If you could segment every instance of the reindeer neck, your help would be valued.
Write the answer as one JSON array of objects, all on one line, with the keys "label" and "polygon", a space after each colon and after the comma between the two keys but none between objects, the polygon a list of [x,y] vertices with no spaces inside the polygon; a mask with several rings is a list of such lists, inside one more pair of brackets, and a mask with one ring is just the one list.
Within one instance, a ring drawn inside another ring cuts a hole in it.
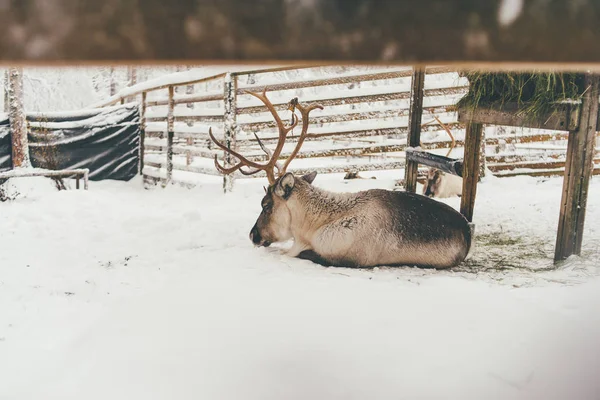
[{"label": "reindeer neck", "polygon": [[288,206],[292,214],[292,225],[296,228],[303,231],[317,228],[331,221],[338,219],[356,205],[358,197],[356,193],[340,193],[330,192],[307,184],[300,188],[296,192],[288,201]]}]

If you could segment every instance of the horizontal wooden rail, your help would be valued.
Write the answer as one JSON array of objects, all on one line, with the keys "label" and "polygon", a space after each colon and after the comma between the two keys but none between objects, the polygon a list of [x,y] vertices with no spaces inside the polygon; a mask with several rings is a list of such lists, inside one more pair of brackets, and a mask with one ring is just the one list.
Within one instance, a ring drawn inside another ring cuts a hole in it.
[{"label": "horizontal wooden rail", "polygon": [[435,168],[448,173],[462,177],[463,165],[462,160],[459,160],[411,148],[406,148],[406,159],[409,161],[413,161],[426,166]]},{"label": "horizontal wooden rail", "polygon": [[[255,85],[249,85],[238,88],[237,94],[244,94],[248,91],[257,92],[261,92],[265,90],[275,91],[308,88],[309,87],[315,87],[346,84],[351,83],[405,78],[411,77],[412,73],[412,68],[402,68],[404,69],[390,70],[373,73],[361,73],[349,74],[337,77],[317,78],[309,79],[301,81],[294,81],[290,82]],[[428,67],[426,71],[428,75],[439,74],[443,74],[456,72],[456,70],[448,67]]]},{"label": "horizontal wooden rail", "polygon": [[[318,103],[326,107],[362,103],[368,103],[389,101],[396,100],[410,100],[410,88],[405,91],[386,91],[382,89],[376,93],[370,94],[359,94],[358,91],[350,91],[342,96],[325,93],[318,95],[320,96],[307,97],[306,103]],[[425,89],[425,96],[430,97],[436,96],[465,94],[469,86],[457,86],[452,87]],[[240,113],[255,113],[268,111],[265,106],[248,104],[241,102],[238,107]],[[272,102],[277,111],[285,110],[290,99],[283,100],[273,100]]]},{"label": "horizontal wooden rail", "polygon": [[86,168],[80,169],[48,170],[39,168],[21,168],[19,169],[15,169],[3,172],[0,172],[0,181],[13,178],[40,177],[46,177],[67,178],[74,177],[76,180],[76,189],[80,189],[80,179],[84,179],[84,189],[88,191],[89,169]]}]

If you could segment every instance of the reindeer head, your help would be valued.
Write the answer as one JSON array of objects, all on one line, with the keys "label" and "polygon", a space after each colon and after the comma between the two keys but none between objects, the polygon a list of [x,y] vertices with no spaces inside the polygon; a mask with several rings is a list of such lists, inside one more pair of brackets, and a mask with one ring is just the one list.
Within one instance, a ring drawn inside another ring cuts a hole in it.
[{"label": "reindeer head", "polygon": [[261,202],[262,211],[257,220],[250,233],[250,238],[255,245],[268,247],[272,243],[285,241],[292,238],[291,225],[291,210],[288,205],[288,201],[295,191],[302,190],[301,186],[311,184],[317,175],[316,171],[298,178],[291,173],[286,173],[282,176],[278,178],[274,184],[265,189],[265,195]]},{"label": "reindeer head", "polygon": [[[209,136],[216,145],[239,160],[237,164],[229,168],[220,165],[215,154],[215,166],[221,173],[229,174],[239,170],[243,175],[252,175],[262,171],[266,173],[269,183],[269,187],[265,189],[266,194],[262,200],[262,211],[250,233],[250,238],[255,245],[262,246],[268,246],[272,243],[292,239],[291,226],[291,213],[288,207],[287,202],[297,187],[302,185],[311,184],[316,176],[316,172],[297,178],[291,173],[286,173],[287,168],[292,160],[296,157],[304,141],[308,135],[309,113],[315,109],[323,109],[322,105],[314,104],[306,107],[298,103],[296,98],[288,103],[288,110],[292,111],[292,122],[290,126],[285,126],[275,108],[266,96],[266,89],[262,94],[246,92],[262,101],[272,115],[277,125],[279,133],[278,141],[275,150],[271,152],[262,142],[256,133],[254,134],[260,147],[267,155],[268,159],[266,163],[261,163],[252,161],[217,141],[209,128]],[[298,118],[295,113],[296,109],[301,113],[302,127],[296,146],[282,166],[278,162],[288,134],[298,123]]]},{"label": "reindeer head", "polygon": [[441,185],[444,173],[441,171],[434,168],[429,168],[428,170],[427,179],[423,188],[423,194],[428,197],[434,197],[439,190]]}]

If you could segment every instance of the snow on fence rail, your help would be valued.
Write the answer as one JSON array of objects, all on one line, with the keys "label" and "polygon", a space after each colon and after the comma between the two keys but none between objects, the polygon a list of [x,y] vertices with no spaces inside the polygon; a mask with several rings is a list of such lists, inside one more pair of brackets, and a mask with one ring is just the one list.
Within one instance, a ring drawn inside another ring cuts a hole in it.
[{"label": "snow on fence rail", "polygon": [[[200,174],[218,176],[213,160],[215,155],[225,164],[224,153],[211,143],[208,133],[210,127],[216,137],[254,160],[263,160],[265,156],[254,138],[255,131],[267,146],[273,146],[277,136],[275,123],[263,103],[244,92],[268,90],[267,94],[283,118],[291,119],[291,112],[285,111],[288,101],[297,96],[302,103],[318,102],[326,108],[312,112],[309,134],[298,157],[290,166],[290,170],[299,173],[306,171],[332,172],[359,171],[404,168],[407,139],[412,69],[408,67],[279,66],[251,69],[240,67],[207,68],[183,72],[128,88],[98,106],[104,106],[134,100],[141,104],[142,139],[141,144],[142,164],[141,171],[147,181],[194,183]],[[488,169],[500,176],[528,173],[538,167],[552,174],[564,166],[565,133],[529,130],[509,133],[487,129],[486,140]],[[446,67],[434,66],[426,69],[423,123],[422,147],[445,155],[450,143],[449,137],[434,116],[453,131],[458,145],[451,157],[461,157],[465,128],[458,122],[454,104],[468,91],[468,81],[454,70]],[[288,157],[297,139],[292,132],[280,157]],[[540,148],[526,147],[526,143],[550,141],[560,146]],[[231,188],[234,177],[242,177],[235,174],[224,179],[226,187]]]}]

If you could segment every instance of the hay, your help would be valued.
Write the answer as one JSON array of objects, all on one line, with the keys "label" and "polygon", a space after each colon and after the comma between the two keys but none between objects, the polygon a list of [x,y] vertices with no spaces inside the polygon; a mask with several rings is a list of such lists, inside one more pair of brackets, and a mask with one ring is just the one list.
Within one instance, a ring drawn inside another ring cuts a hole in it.
[{"label": "hay", "polygon": [[457,104],[458,108],[474,109],[481,107],[494,107],[502,109],[505,104],[517,104],[522,115],[533,117],[550,113],[557,103],[579,101],[585,91],[583,74],[564,73],[494,73],[471,71],[460,75],[467,77],[470,83],[469,91]]}]

